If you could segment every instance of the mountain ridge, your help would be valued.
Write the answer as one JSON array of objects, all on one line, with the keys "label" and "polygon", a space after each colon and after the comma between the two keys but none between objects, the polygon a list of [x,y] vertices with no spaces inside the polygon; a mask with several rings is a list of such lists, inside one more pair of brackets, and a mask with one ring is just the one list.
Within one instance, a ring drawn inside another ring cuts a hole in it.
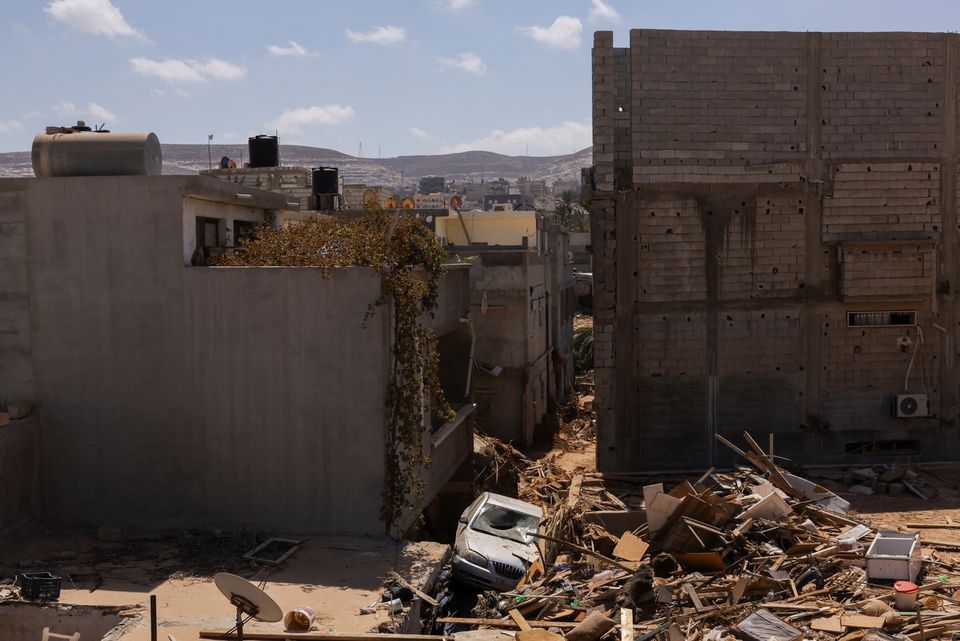
[{"label": "mountain ridge", "polygon": [[[281,165],[310,167],[325,166],[337,166],[346,182],[374,185],[398,185],[401,181],[414,180],[424,176],[439,175],[459,181],[475,181],[498,178],[517,179],[524,176],[534,180],[542,179],[549,183],[572,180],[579,182],[581,169],[592,165],[592,147],[569,154],[550,156],[512,156],[486,151],[470,151],[445,154],[396,156],[391,158],[377,158],[357,157],[331,149],[299,145],[280,145]],[[239,162],[247,157],[247,149],[245,144],[228,145],[218,144],[209,146],[201,144],[163,144],[163,173],[177,175],[194,174],[212,164],[217,167],[222,156],[227,156]],[[0,152],[0,177],[20,177],[33,175],[30,152]]]}]

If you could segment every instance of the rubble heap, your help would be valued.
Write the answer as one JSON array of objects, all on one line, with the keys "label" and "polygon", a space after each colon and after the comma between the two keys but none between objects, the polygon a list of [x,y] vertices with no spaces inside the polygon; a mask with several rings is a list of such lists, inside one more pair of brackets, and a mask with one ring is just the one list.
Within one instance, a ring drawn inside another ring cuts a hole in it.
[{"label": "rubble heap", "polygon": [[[445,617],[437,621],[462,626],[514,629],[520,641],[585,640],[619,637],[625,641],[698,641],[726,641],[735,637],[748,641],[796,641],[800,638],[847,641],[923,641],[960,632],[960,583],[951,579],[960,569],[936,552],[921,558],[920,534],[880,531],[848,515],[849,503],[825,488],[779,467],[746,433],[747,450],[719,438],[749,464],[726,473],[709,470],[696,479],[679,482],[668,491],[661,483],[642,486],[642,509],[630,509],[631,498],[638,498],[640,485],[614,496],[608,486],[626,481],[623,475],[586,474],[569,477],[547,458],[520,469],[520,498],[542,505],[547,516],[537,538],[543,543],[541,560],[533,563],[512,592],[484,594],[471,617]],[[513,465],[521,466],[522,454],[509,451]]]}]

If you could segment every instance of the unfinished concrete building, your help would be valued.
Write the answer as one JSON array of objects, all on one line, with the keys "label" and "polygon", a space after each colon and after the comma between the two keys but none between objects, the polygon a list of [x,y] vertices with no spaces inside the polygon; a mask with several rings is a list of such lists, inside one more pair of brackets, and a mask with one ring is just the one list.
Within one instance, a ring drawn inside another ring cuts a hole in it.
[{"label": "unfinished concrete building", "polygon": [[492,212],[470,211],[436,219],[436,234],[451,255],[471,263],[471,317],[475,334],[473,399],[477,405],[477,422],[485,432],[501,439],[527,445],[532,443],[536,427],[542,424],[549,409],[566,397],[572,386],[573,369],[572,348],[572,320],[575,309],[568,235],[560,226],[549,222],[534,212]]},{"label": "unfinished concrete building", "polygon": [[701,32],[633,29],[628,47],[614,47],[612,32],[596,32],[593,53],[594,168],[586,175],[584,200],[592,214],[599,469],[606,471],[696,468],[733,461],[714,435],[736,437],[747,428],[765,445],[772,434],[775,453],[807,464],[914,459],[957,459],[958,230],[957,209],[958,36],[954,34]]}]

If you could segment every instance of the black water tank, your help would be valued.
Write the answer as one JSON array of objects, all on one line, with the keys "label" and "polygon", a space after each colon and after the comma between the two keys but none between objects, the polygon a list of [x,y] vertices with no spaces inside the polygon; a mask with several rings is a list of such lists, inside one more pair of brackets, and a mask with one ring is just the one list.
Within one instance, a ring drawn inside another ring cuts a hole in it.
[{"label": "black water tank", "polygon": [[312,192],[314,196],[322,195],[337,194],[339,191],[338,168],[334,167],[320,167],[312,169]]},{"label": "black water tank", "polygon": [[279,165],[279,150],[278,139],[276,136],[264,135],[258,135],[248,139],[249,157],[249,166],[254,168],[263,167],[275,167]]}]

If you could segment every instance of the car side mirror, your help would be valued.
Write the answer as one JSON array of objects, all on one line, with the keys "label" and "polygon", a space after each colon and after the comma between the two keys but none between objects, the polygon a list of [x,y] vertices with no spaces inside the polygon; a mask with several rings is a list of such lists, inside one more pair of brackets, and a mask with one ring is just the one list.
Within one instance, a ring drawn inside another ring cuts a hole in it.
[{"label": "car side mirror", "polygon": [[467,524],[468,520],[466,516],[461,515],[459,518],[459,523],[463,524]]}]

